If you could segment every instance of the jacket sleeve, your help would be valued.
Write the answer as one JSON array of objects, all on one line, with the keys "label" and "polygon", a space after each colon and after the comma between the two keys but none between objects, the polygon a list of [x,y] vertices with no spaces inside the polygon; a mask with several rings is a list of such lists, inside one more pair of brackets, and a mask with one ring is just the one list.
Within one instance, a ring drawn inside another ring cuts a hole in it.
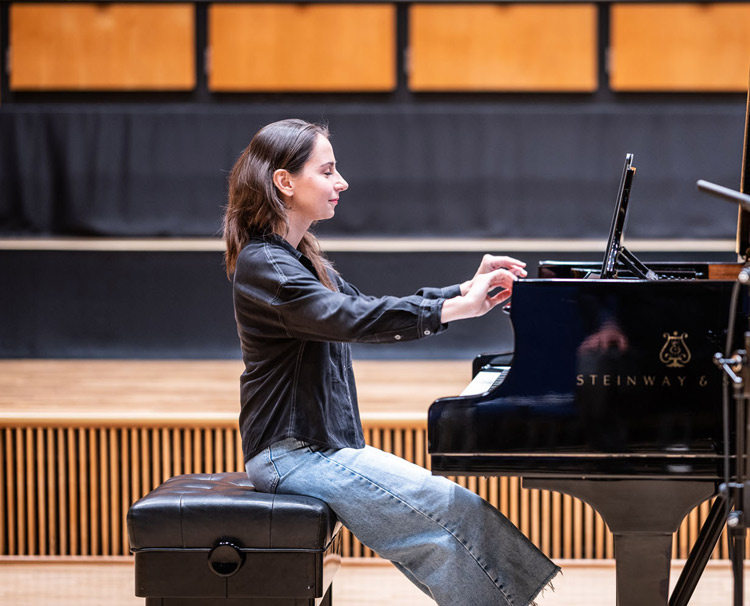
[{"label": "jacket sleeve", "polygon": [[414,340],[442,332],[448,327],[439,321],[444,300],[442,289],[430,289],[431,298],[418,294],[405,297],[373,297],[364,295],[350,284],[340,281],[340,292],[335,292],[325,288],[312,273],[291,256],[276,256],[257,262],[238,262],[235,278],[235,307],[240,325],[250,331],[257,330],[267,337],[272,336],[324,341],[357,342],[375,343]]},{"label": "jacket sleeve", "polygon": [[446,299],[460,296],[460,285],[456,284],[448,287],[439,288],[429,287],[425,287],[419,290],[416,294],[425,298],[439,298]]},{"label": "jacket sleeve", "polygon": [[[446,299],[460,296],[460,284],[450,286],[441,288],[429,287],[423,287],[414,294],[427,299]],[[360,295],[362,294],[355,286],[338,276],[337,281],[341,291],[350,294]]]}]

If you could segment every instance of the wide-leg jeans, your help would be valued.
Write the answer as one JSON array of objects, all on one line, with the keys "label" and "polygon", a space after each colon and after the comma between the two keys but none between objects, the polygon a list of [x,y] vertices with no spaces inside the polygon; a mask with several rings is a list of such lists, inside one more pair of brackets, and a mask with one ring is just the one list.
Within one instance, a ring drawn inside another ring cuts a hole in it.
[{"label": "wide-leg jeans", "polygon": [[346,527],[366,546],[390,561],[440,606],[527,606],[560,570],[495,508],[471,491],[400,458],[369,446],[362,449],[324,449],[290,438],[273,444],[247,462],[246,468],[249,477],[258,491],[313,496],[327,503]]}]

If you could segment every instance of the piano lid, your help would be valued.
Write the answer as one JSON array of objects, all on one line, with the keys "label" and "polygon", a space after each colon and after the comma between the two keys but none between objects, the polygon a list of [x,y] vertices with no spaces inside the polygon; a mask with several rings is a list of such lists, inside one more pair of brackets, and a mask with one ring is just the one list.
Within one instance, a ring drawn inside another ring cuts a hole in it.
[{"label": "piano lid", "polygon": [[[750,194],[750,150],[748,149],[750,145],[750,83],[749,83],[747,100],[742,163],[740,191],[746,194]],[[740,207],[738,214],[737,237],[737,244],[736,251],[738,255],[746,260],[750,257],[750,213],[744,210]]]}]

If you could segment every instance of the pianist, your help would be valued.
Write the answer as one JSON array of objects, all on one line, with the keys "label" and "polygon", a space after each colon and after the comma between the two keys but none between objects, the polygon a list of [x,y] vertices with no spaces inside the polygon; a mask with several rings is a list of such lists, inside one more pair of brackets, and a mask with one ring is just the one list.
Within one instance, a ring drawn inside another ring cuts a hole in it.
[{"label": "pianist", "polygon": [[268,125],[258,132],[232,168],[224,226],[227,272],[234,283],[234,304],[245,369],[241,377],[240,427],[247,474],[260,491],[309,495],[327,502],[342,522],[363,543],[388,560],[441,606],[521,606],[531,603],[559,570],[500,513],[473,493],[400,458],[365,445],[357,404],[349,342],[390,342],[417,339],[444,331],[450,321],[482,315],[509,297],[516,276],[525,276],[524,264],[508,257],[485,256],[476,275],[459,286],[425,289],[410,297],[368,297],[343,280],[326,261],[309,229],[313,223],[333,217],[341,193],[349,186],[339,173],[326,128],[298,120],[286,120]]}]

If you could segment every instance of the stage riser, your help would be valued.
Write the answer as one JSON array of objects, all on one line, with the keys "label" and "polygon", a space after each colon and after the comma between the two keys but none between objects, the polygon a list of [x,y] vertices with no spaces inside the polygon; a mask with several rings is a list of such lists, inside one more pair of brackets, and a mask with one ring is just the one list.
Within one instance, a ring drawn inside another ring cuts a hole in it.
[{"label": "stage riser", "polygon": [[[136,425],[123,423],[43,424],[31,420],[27,423],[17,421],[0,428],[0,487],[0,556],[121,556],[129,553],[124,517],[131,504],[167,478],[178,474],[235,471],[243,469],[239,437],[233,422]],[[459,477],[454,479],[496,506],[551,558],[612,559],[613,551],[612,536],[600,517],[586,503],[558,493],[520,488],[520,478],[496,478]],[[426,427],[423,422],[378,420],[365,422],[366,442],[429,468],[429,458],[426,451]],[[673,558],[686,558],[711,505],[707,502],[695,509],[683,522],[673,541]],[[376,557],[346,530],[344,534],[344,556]],[[725,535],[712,556],[725,560],[728,556]]]}]

